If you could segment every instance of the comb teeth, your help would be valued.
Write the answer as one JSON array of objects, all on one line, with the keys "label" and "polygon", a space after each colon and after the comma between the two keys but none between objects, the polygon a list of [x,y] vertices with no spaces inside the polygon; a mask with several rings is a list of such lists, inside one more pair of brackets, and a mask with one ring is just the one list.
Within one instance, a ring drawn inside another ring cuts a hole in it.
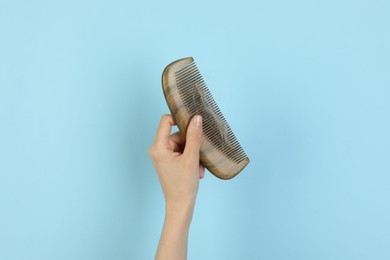
[{"label": "comb teeth", "polygon": [[228,158],[236,163],[241,162],[248,157],[243,150],[213,98],[194,61],[181,69],[175,72],[176,85],[183,102],[191,117],[200,114],[203,118],[203,133],[205,138],[217,149]]}]

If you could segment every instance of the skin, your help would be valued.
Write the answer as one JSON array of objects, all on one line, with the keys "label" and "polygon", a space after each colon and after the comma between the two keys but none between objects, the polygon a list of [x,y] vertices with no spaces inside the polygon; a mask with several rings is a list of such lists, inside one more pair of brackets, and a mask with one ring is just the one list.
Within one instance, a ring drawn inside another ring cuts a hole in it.
[{"label": "skin", "polygon": [[204,177],[204,168],[199,162],[199,152],[202,133],[202,120],[201,116],[194,116],[190,122],[185,137],[178,132],[171,135],[171,130],[172,126],[176,125],[171,115],[162,115],[155,139],[149,150],[149,154],[152,160],[162,188],[165,200],[165,218],[163,227],[155,258],[157,260],[182,260],[187,258],[188,235],[193,213],[199,185],[199,180]]}]

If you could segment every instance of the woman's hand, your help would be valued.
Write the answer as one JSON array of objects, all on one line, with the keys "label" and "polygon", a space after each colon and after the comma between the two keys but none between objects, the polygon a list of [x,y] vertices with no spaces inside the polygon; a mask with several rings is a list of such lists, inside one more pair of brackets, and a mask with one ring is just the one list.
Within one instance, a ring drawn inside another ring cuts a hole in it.
[{"label": "woman's hand", "polygon": [[199,161],[199,152],[202,133],[202,120],[201,116],[194,116],[190,122],[185,137],[178,132],[171,135],[171,129],[175,124],[173,117],[170,115],[162,115],[155,139],[149,150],[149,152],[158,175],[159,179],[164,195],[166,206],[166,215],[164,225],[156,255],[156,259],[186,259],[187,251],[188,231],[192,219],[193,211],[199,186],[199,179],[204,178],[204,168]]}]

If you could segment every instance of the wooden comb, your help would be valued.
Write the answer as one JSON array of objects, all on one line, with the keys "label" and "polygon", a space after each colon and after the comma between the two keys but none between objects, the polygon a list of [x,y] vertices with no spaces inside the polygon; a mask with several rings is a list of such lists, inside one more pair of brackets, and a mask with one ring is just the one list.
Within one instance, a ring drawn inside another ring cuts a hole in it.
[{"label": "wooden comb", "polygon": [[193,57],[188,57],[173,62],[164,69],[162,76],[162,83],[164,95],[169,108],[180,131],[185,134],[189,123],[191,119],[194,115],[202,115],[203,131],[200,150],[200,161],[209,171],[217,177],[223,179],[231,179],[243,170],[249,162],[249,158],[246,155],[214,100],[195,63]]}]

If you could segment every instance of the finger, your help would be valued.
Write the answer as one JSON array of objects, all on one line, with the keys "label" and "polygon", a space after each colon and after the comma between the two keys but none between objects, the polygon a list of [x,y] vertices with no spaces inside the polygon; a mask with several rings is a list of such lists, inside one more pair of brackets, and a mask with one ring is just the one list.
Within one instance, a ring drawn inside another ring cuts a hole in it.
[{"label": "finger", "polygon": [[179,152],[181,155],[184,149],[185,140],[185,136],[183,136],[180,132],[176,132],[176,133],[170,135],[169,139],[170,139],[173,149],[174,152]]},{"label": "finger", "polygon": [[184,136],[179,132],[175,132],[175,133],[170,135],[170,139],[176,144],[180,146],[185,144],[185,136]]},{"label": "finger", "polygon": [[199,161],[199,152],[202,134],[202,117],[199,115],[195,115],[191,120],[188,126],[186,136],[186,143],[184,152],[184,156],[188,157],[189,158],[193,158]]},{"label": "finger", "polygon": [[199,178],[202,179],[204,178],[205,174],[205,169],[203,165],[201,163],[199,166]]},{"label": "finger", "polygon": [[161,140],[167,139],[170,135],[172,126],[176,125],[174,119],[172,115],[164,114],[166,115],[162,115],[156,135],[155,140],[157,142]]}]

